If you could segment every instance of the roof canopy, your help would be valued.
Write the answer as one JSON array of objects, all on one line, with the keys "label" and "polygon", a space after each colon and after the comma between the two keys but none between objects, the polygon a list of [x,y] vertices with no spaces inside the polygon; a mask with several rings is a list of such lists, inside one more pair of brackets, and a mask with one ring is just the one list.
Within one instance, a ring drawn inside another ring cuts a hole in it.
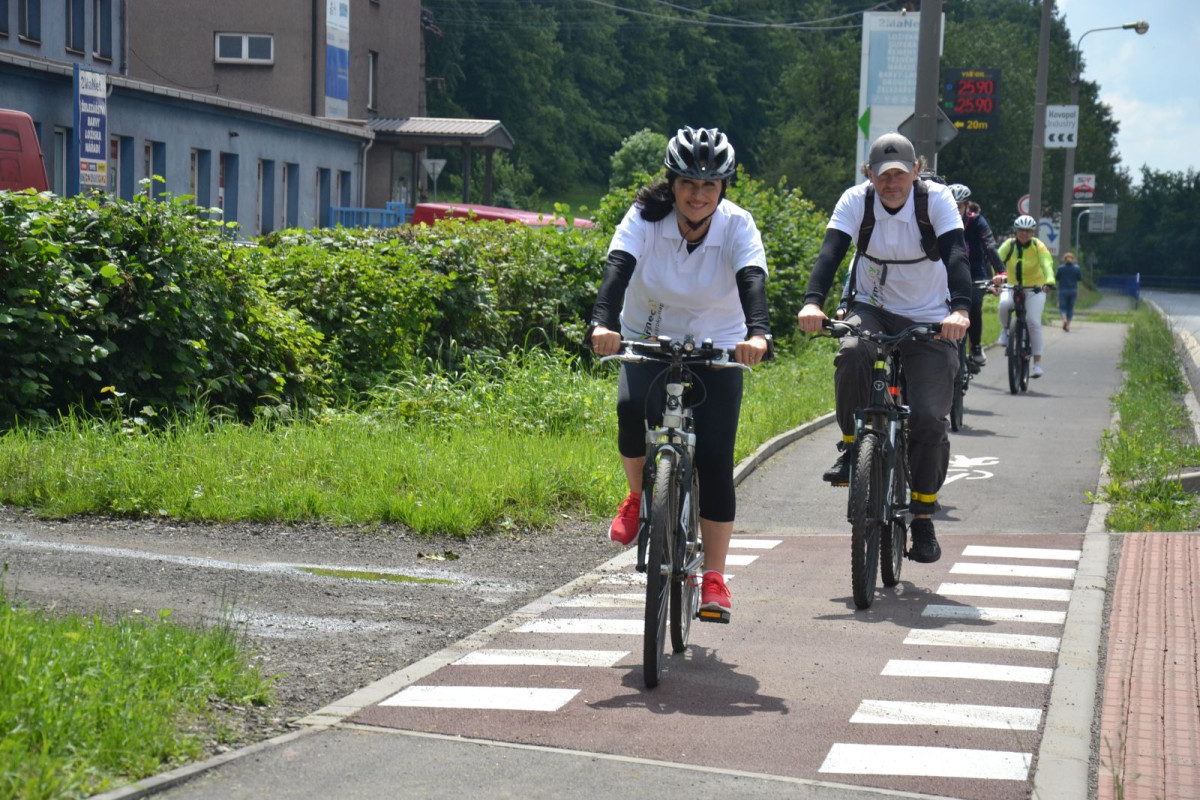
[{"label": "roof canopy", "polygon": [[375,118],[367,120],[367,124],[376,134],[379,139],[390,140],[413,148],[463,146],[512,150],[515,141],[499,120],[460,119],[451,118],[410,117],[406,118]]}]

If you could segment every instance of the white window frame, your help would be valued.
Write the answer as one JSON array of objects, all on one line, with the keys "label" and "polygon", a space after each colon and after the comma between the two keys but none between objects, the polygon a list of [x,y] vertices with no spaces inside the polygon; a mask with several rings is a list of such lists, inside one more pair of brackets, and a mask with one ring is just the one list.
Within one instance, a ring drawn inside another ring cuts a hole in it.
[{"label": "white window frame", "polygon": [[[218,32],[214,34],[214,62],[222,64],[274,65],[274,34],[252,33]],[[249,44],[251,38],[264,38],[270,40],[271,54],[268,59],[256,58],[251,58]],[[240,39],[241,47],[241,56],[237,58],[222,57],[220,48],[222,39],[235,38]]]}]

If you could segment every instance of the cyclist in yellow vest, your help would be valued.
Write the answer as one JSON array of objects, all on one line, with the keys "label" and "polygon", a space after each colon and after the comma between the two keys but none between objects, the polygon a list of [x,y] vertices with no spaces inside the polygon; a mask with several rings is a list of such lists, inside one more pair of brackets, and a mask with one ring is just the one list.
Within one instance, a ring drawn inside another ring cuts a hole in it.
[{"label": "cyclist in yellow vest", "polygon": [[[1030,378],[1042,377],[1043,332],[1041,320],[1046,300],[1046,294],[1055,284],[1054,260],[1046,245],[1033,235],[1038,223],[1030,215],[1021,215],[1014,222],[1015,235],[1000,245],[997,251],[1006,271],[996,274],[993,279],[996,287],[1005,282],[1019,286],[1024,294],[1030,343],[1034,363],[1030,370]],[[999,299],[1000,345],[1006,345],[1009,322],[1014,305],[1011,290],[1004,290]]]}]

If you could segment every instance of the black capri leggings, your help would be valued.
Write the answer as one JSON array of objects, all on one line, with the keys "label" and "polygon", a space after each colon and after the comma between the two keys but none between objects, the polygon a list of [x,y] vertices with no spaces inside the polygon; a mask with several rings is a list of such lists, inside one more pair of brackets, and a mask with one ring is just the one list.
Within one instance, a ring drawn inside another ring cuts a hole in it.
[{"label": "black capri leggings", "polygon": [[[731,522],[735,519],[736,499],[733,478],[735,442],[743,390],[743,378],[741,369],[701,369],[695,369],[692,389],[685,396],[685,402],[692,405],[697,436],[694,459],[700,482],[700,516],[714,522]],[[645,434],[648,422],[651,426],[661,425],[664,394],[662,382],[665,377],[663,365],[644,363],[638,364],[622,363],[620,372],[617,404],[619,453],[626,458],[643,457],[646,452]]]}]

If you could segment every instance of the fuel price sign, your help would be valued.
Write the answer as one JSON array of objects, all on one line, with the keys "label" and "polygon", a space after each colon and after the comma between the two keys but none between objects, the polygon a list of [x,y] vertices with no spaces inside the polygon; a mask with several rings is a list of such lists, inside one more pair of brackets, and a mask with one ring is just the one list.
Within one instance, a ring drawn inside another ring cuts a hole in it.
[{"label": "fuel price sign", "polygon": [[958,130],[979,131],[995,130],[998,124],[998,93],[1001,69],[943,68],[942,73],[942,108]]}]

